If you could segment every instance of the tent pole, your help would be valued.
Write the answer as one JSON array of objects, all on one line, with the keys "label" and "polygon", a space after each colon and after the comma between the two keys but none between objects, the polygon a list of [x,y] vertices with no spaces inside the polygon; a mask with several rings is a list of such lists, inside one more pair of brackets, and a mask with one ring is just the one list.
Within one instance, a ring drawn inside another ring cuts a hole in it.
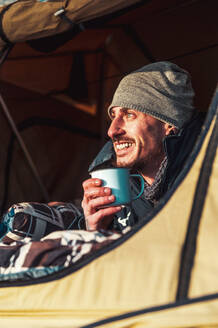
[{"label": "tent pole", "polygon": [[47,191],[44,185],[43,184],[36,167],[33,161],[21,136],[10,114],[7,106],[1,94],[0,95],[0,103],[4,113],[11,128],[17,139],[30,167],[34,176],[40,187],[43,197],[47,203],[48,202],[50,201],[49,196]]},{"label": "tent pole", "polygon": [[98,114],[100,117],[100,125],[101,129],[100,133],[101,137],[101,145],[103,145],[105,140],[105,123],[104,107],[103,109],[104,103],[104,80],[105,62],[105,53],[104,48],[102,51],[102,55],[100,69],[99,88],[98,92],[99,92],[98,98],[98,102],[97,106],[98,110]]},{"label": "tent pole", "polygon": [[104,145],[105,141],[107,126],[106,111],[104,110],[105,84],[105,77],[106,63],[107,47],[110,43],[112,39],[112,35],[109,35],[106,39],[101,49],[101,60],[99,72],[99,80],[98,97],[97,110],[97,114],[99,117],[100,125],[101,129],[100,133],[101,135],[101,139],[100,141],[101,145]]},{"label": "tent pole", "polygon": [[1,67],[7,58],[9,54],[13,47],[13,44],[8,45],[1,53],[0,51],[0,65]]}]

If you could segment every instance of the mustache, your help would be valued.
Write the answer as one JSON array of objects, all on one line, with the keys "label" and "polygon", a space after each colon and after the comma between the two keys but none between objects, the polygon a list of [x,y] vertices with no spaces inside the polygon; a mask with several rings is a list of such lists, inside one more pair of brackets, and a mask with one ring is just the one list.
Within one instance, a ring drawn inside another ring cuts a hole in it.
[{"label": "mustache", "polygon": [[134,142],[134,140],[130,138],[124,137],[115,137],[111,139],[113,143],[118,142],[132,142],[130,143]]}]

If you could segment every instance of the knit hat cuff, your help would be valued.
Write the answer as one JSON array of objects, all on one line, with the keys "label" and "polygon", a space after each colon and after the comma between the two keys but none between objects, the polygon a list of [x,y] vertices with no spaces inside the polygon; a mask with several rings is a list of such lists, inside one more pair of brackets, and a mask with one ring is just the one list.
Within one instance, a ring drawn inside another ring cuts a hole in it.
[{"label": "knit hat cuff", "polygon": [[132,104],[123,102],[119,102],[119,105],[115,105],[111,104],[108,109],[108,114],[111,119],[111,116],[110,111],[113,107],[117,107],[118,106],[124,108],[134,109],[138,111],[142,112],[151,116],[165,123],[167,123],[176,127],[176,128],[180,128],[177,123],[177,121],[169,117],[163,115],[159,113],[143,107],[138,104]]}]

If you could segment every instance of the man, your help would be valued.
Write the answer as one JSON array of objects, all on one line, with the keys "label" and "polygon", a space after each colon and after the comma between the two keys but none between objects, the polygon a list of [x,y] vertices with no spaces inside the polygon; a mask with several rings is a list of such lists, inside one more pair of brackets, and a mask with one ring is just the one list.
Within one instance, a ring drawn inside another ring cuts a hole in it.
[{"label": "man", "polygon": [[[144,195],[127,206],[110,206],[106,208],[101,207],[112,203],[116,199],[109,188],[103,187],[101,179],[88,179],[83,183],[84,195],[82,202],[83,213],[72,204],[67,204],[56,202],[47,204],[54,208],[53,217],[56,209],[64,207],[64,212],[69,213],[68,218],[62,218],[65,225],[62,229],[78,229],[97,230],[101,229],[121,231],[128,226],[132,226],[143,220],[143,222],[148,221],[148,216],[164,195],[173,185],[185,162],[192,149],[201,128],[202,121],[194,109],[193,104],[194,93],[191,84],[189,74],[175,64],[168,62],[158,62],[145,66],[122,79],[115,93],[111,104],[108,109],[108,113],[111,119],[111,124],[108,131],[108,135],[111,139],[103,148],[90,166],[89,171],[105,167],[127,167],[143,176],[145,183]],[[28,222],[25,211],[25,206],[39,206],[42,214],[44,205],[47,214],[47,205],[43,204],[32,204],[24,203],[23,217],[19,211],[15,213],[16,206],[12,206],[3,218],[2,225],[7,230],[8,222],[16,219],[16,215]],[[138,183],[136,179],[131,181],[131,185],[133,197],[139,193]],[[53,226],[36,233],[38,240],[51,230],[58,229]],[[29,227],[23,223],[23,234],[29,231]]]},{"label": "man", "polygon": [[[80,228],[84,228],[84,219],[87,230],[106,229],[122,230],[128,225],[132,226],[146,217],[157,204],[160,199],[172,185],[182,168],[186,159],[192,148],[201,127],[201,122],[193,107],[193,100],[194,94],[188,73],[173,63],[167,62],[158,62],[143,67],[123,78],[118,86],[108,110],[111,121],[108,134],[111,140],[105,146],[91,165],[90,171],[101,167],[127,167],[141,174],[145,181],[145,188],[144,195],[129,206],[121,207],[121,206],[102,208],[102,206],[114,202],[115,198],[110,189],[102,186],[102,181],[98,179],[88,179],[83,183],[84,193],[82,204],[84,215],[78,222]],[[137,182],[132,182],[132,192],[138,193]]]}]

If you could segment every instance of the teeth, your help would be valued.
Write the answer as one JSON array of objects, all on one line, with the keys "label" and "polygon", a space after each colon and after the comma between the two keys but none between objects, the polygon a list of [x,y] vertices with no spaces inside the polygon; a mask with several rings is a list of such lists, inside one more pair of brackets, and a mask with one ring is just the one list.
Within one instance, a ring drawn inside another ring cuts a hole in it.
[{"label": "teeth", "polygon": [[119,150],[130,147],[132,144],[130,143],[124,143],[116,145],[116,148]]}]

